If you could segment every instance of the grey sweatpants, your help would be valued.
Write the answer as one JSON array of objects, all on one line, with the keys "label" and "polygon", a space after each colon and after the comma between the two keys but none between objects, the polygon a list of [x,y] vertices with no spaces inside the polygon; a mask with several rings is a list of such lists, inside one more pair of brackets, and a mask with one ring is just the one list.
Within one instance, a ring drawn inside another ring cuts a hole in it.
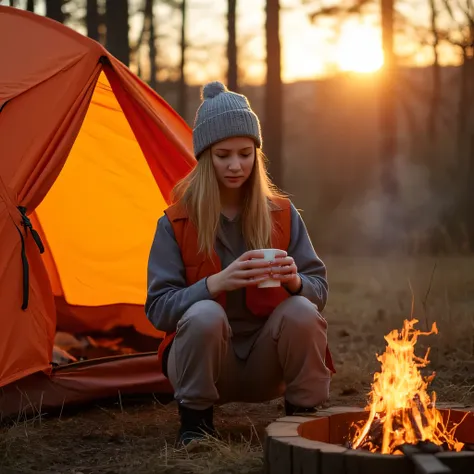
[{"label": "grey sweatpants", "polygon": [[212,405],[230,402],[263,402],[285,395],[289,402],[297,406],[311,407],[327,401],[331,375],[325,364],[325,357],[327,338],[327,322],[319,313],[315,305],[303,296],[292,296],[279,305],[268,318],[246,360],[241,360],[235,356],[232,346],[232,335],[225,311],[218,303],[210,300],[200,301],[189,308],[178,323],[176,338],[171,348],[168,361],[168,375],[178,401],[191,408],[204,409]]}]

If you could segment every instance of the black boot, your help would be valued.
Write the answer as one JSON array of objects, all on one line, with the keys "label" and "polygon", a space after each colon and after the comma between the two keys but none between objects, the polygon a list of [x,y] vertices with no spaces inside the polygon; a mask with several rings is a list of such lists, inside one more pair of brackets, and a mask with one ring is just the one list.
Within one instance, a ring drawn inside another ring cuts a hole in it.
[{"label": "black boot", "polygon": [[314,415],[317,411],[318,410],[314,407],[300,407],[292,404],[285,399],[285,412],[286,416],[307,416]]},{"label": "black boot", "polygon": [[192,409],[180,404],[178,405],[181,422],[177,443],[179,447],[187,446],[190,443],[195,440],[197,441],[205,439],[209,437],[216,437],[216,433],[213,422],[213,406],[203,410]]}]

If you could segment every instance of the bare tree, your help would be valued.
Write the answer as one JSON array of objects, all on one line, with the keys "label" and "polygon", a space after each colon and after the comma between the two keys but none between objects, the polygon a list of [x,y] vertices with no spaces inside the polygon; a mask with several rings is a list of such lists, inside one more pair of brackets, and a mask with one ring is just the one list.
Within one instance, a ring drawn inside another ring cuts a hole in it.
[{"label": "bare tree", "polygon": [[464,180],[464,184],[460,188],[460,208],[465,226],[468,239],[472,250],[474,246],[474,216],[472,212],[472,203],[474,199],[474,78],[474,0],[459,1],[451,0],[443,0],[443,4],[452,21],[453,27],[444,35],[449,42],[460,49],[462,60],[459,81],[459,94],[457,112],[457,143],[458,175],[460,180]]},{"label": "bare tree", "polygon": [[[321,7],[314,10],[309,13],[309,17],[311,21],[314,21],[321,17],[334,17],[339,16],[346,17],[350,15],[356,14],[360,14],[365,6],[372,3],[375,3],[375,0],[345,0],[337,2],[335,5]],[[312,3],[307,1],[304,3]]]},{"label": "bare tree", "polygon": [[181,54],[180,57],[180,66],[179,68],[180,72],[178,86],[178,103],[177,110],[180,115],[185,119],[187,114],[187,87],[185,74],[186,56],[187,43],[186,30],[187,4],[187,0],[182,0],[181,7],[181,24],[180,47]]},{"label": "bare tree", "polygon": [[145,0],[145,3],[143,11],[143,26],[138,40],[133,50],[136,54],[139,74],[140,77],[142,72],[141,67],[141,61],[138,52],[145,38],[148,37],[148,46],[149,72],[149,85],[155,90],[157,90],[157,75],[158,71],[157,64],[157,51],[156,42],[157,38],[155,26],[155,19],[154,10],[155,0]]},{"label": "bare tree", "polygon": [[64,0],[46,0],[46,16],[59,22],[64,24],[66,17],[63,8]]},{"label": "bare tree", "polygon": [[384,190],[388,195],[393,197],[397,192],[397,186],[395,168],[395,160],[397,152],[397,130],[396,95],[395,86],[396,82],[395,71],[396,64],[394,48],[394,0],[381,0],[382,43],[384,54],[384,67],[382,73],[382,78],[379,102],[380,106],[381,144],[382,176],[382,185]]},{"label": "bare tree", "polygon": [[147,23],[149,52],[150,73],[150,77],[149,84],[152,89],[157,90],[157,72],[158,74],[157,61],[156,34],[155,29],[154,6],[154,0],[146,0],[145,11],[145,18]]},{"label": "bare tree", "polygon": [[98,0],[86,0],[86,18],[87,36],[96,41],[99,41],[99,32],[101,21],[98,8]]},{"label": "bare tree", "polygon": [[238,91],[238,75],[237,52],[236,27],[236,10],[237,0],[228,0],[228,8],[227,21],[228,31],[227,54],[228,63],[227,76],[227,84],[230,90]]},{"label": "bare tree", "polygon": [[394,23],[395,15],[394,0],[345,0],[336,5],[322,7],[310,13],[310,20],[315,21],[321,17],[338,17],[344,19],[351,15],[362,13],[364,8],[375,3],[379,3],[381,15],[382,35],[382,45],[384,53],[384,65],[381,75],[379,94],[379,118],[381,137],[380,155],[381,159],[381,185],[386,195],[393,198],[397,193],[397,183],[395,169],[395,160],[397,152],[397,133],[398,129],[396,93],[395,87],[396,83],[396,58],[394,50]]},{"label": "bare tree", "polygon": [[265,90],[264,109],[265,151],[269,159],[269,171],[273,180],[278,187],[282,187],[283,170],[282,161],[283,132],[282,117],[283,110],[281,66],[280,23],[280,4],[279,0],[267,0],[266,5],[266,58],[267,66]]},{"label": "bare tree", "polygon": [[456,28],[447,35],[449,42],[459,48],[461,52],[462,62],[461,67],[460,90],[458,110],[458,123],[457,127],[458,137],[458,154],[462,156],[462,151],[465,145],[465,137],[471,124],[474,95],[473,85],[474,75],[473,67],[474,61],[474,2],[471,0],[465,0],[465,4],[466,8],[460,8],[464,18],[464,22],[460,24],[457,18],[452,4],[458,2],[453,2],[449,0],[443,0],[444,5],[450,16]]},{"label": "bare tree", "polygon": [[129,29],[129,23],[128,0],[106,0],[106,7],[105,20],[107,32],[106,37],[106,47],[113,55],[127,66],[129,66],[130,58]]},{"label": "bare tree", "polygon": [[137,70],[137,74],[141,79],[143,75],[142,60],[140,54],[140,49],[143,44],[144,40],[149,29],[148,21],[149,17],[147,14],[150,7],[149,0],[144,0],[144,4],[142,13],[143,15],[143,22],[141,30],[137,41],[130,46],[130,53],[131,61],[136,63]]},{"label": "bare tree", "polygon": [[[429,169],[433,193],[440,195],[447,193],[453,201],[453,207],[440,217],[440,225],[461,248],[466,248],[466,235],[469,239],[470,248],[474,250],[474,215],[471,210],[474,196],[474,0],[426,0],[430,13],[428,28],[417,24],[417,19],[406,16],[401,8],[394,8],[410,3],[402,0],[341,0],[337,4],[314,11],[311,16],[315,19],[324,14],[343,21],[351,12],[357,13],[363,3],[371,7],[378,4],[382,6],[382,15],[386,18],[382,21],[385,63],[382,79],[381,96],[382,158],[385,165],[384,184],[385,189],[397,188],[397,183],[391,182],[390,165],[394,164],[392,158],[397,150],[396,131],[399,125],[394,122],[395,112],[395,98],[402,107],[412,130],[416,121],[415,112],[419,100],[426,117],[421,128],[417,123],[418,135],[414,131],[413,151],[420,154],[419,158],[426,160],[424,164]],[[406,74],[392,63],[387,53],[393,48],[393,42],[387,35],[395,22],[398,32],[402,32],[421,46],[429,46],[433,51],[433,63],[430,69],[432,87],[418,86],[410,73]],[[436,172],[436,157],[440,152],[436,146],[443,132],[449,132],[451,128],[455,135],[453,155],[457,161],[452,165],[442,164],[442,173]],[[450,71],[446,70],[446,80],[440,62],[441,46],[450,45],[458,48],[462,64],[455,70],[451,80],[447,79]],[[393,93],[395,84],[388,81],[387,68],[393,68],[392,79],[396,78],[397,94]],[[407,89],[415,96],[410,100],[406,93]],[[453,108],[451,104],[453,97],[457,102]],[[453,112],[456,116],[450,119]]]},{"label": "bare tree", "polygon": [[14,7],[16,7],[16,0],[9,0],[9,6]]},{"label": "bare tree", "polygon": [[439,53],[440,35],[438,23],[438,13],[436,2],[435,0],[429,0],[431,15],[431,31],[433,39],[433,52],[432,87],[431,102],[428,111],[428,130],[431,143],[435,143],[437,138],[437,123],[439,114],[441,97],[441,81],[439,57]]},{"label": "bare tree", "polygon": [[[169,39],[165,29],[157,31],[156,27],[159,22],[157,21],[155,7],[158,0],[143,0],[142,6],[134,12],[143,15],[143,22],[138,37],[135,41],[131,41],[131,61],[136,64],[139,77],[145,76],[149,84],[154,90],[158,90],[158,71],[165,71],[179,81],[179,66],[169,66],[165,57],[167,52],[165,47],[160,50],[158,46],[163,39],[165,41]],[[160,0],[159,5],[171,7],[173,14],[177,11],[181,26],[182,10],[182,4],[181,0]],[[142,46],[147,47],[148,57],[145,59],[141,53]],[[188,55],[190,51],[189,46],[186,46],[186,54]],[[205,50],[209,50],[209,45],[207,45]],[[147,68],[143,64],[150,66]]]},{"label": "bare tree", "polygon": [[26,7],[27,11],[34,12],[35,12],[35,0],[27,0],[27,4]]}]

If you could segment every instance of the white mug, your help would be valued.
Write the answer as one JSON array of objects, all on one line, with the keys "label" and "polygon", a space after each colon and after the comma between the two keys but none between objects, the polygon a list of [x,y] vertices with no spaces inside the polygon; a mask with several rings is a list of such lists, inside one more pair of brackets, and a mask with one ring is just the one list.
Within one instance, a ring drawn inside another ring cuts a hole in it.
[{"label": "white mug", "polygon": [[[270,278],[258,284],[258,288],[262,288],[279,287],[281,286],[281,282],[282,281]],[[265,261],[269,261],[274,260],[276,255],[277,249],[261,249],[262,252],[263,250],[264,255],[264,259]]]}]

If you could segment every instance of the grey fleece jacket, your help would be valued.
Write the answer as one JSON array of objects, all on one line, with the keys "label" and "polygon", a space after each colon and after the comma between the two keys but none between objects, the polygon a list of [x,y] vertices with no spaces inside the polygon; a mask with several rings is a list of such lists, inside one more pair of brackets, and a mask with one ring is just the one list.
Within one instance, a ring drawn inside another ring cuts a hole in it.
[{"label": "grey fleece jacket", "polygon": [[[159,219],[148,262],[148,291],[145,308],[148,319],[159,331],[174,332],[179,320],[190,306],[199,301],[212,298],[203,279],[188,287],[185,278],[185,271],[178,244],[175,239],[172,226],[166,215]],[[326,305],[328,290],[325,265],[317,255],[310,240],[305,224],[296,208],[291,203],[291,234],[288,254],[294,258],[302,283],[302,288],[299,294],[306,297],[322,311]],[[253,316],[245,305],[245,289],[227,292],[227,315],[232,332],[232,343],[237,356],[242,359],[246,358],[265,320]],[[247,250],[242,234],[240,218],[230,220],[221,214],[220,228],[216,241],[215,249],[221,261],[223,269]]]}]

